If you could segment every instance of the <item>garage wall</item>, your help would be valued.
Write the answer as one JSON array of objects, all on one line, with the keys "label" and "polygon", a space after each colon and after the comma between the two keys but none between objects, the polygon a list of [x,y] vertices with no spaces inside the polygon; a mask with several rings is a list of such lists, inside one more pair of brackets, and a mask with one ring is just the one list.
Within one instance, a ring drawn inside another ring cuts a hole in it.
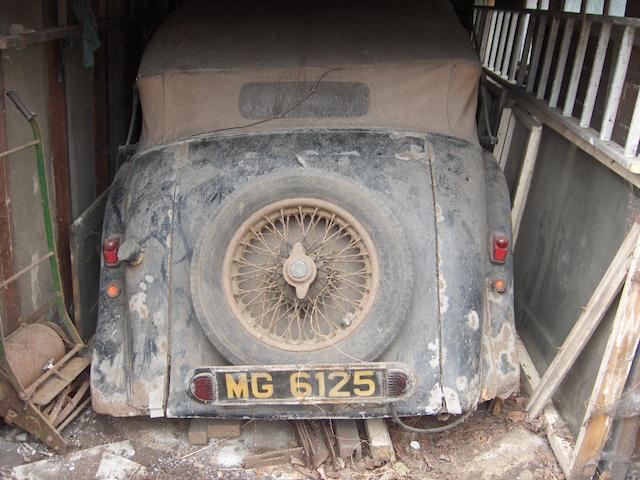
[{"label": "garage wall", "polygon": [[[516,321],[519,332],[540,372],[544,372],[556,354],[609,265],[635,217],[640,213],[639,191],[619,176],[552,130],[544,127],[537,164],[515,252],[515,267]],[[577,433],[584,414],[586,402],[590,395],[616,308],[616,302],[554,397],[556,405],[572,430]]]},{"label": "garage wall", "polygon": [[[47,253],[42,217],[34,151],[31,149],[12,156],[8,160],[8,167],[11,198],[14,263],[17,271]],[[46,48],[43,44],[25,47],[24,49],[1,51],[2,58],[5,90],[16,90],[28,106],[37,113],[41,126],[45,145],[49,145],[48,126],[48,78]],[[19,283],[18,290],[19,302],[18,311],[23,315],[28,315],[51,294],[51,289],[46,262],[40,267],[36,268]],[[11,23],[19,23],[32,28],[42,24],[42,13],[39,1],[3,0],[0,4],[0,30],[7,31]],[[6,115],[8,146],[12,148],[32,140],[31,130],[28,124],[7,99],[6,104]],[[50,177],[52,179],[51,157],[47,150],[46,158]]]},{"label": "garage wall", "polygon": [[[108,186],[117,169],[118,146],[125,141],[131,114],[132,95],[138,63],[145,46],[156,25],[174,6],[175,2],[164,0],[139,1],[101,0],[93,2],[102,46],[95,53],[95,67],[87,68],[83,63],[83,44],[81,35],[69,37],[16,49],[1,50],[2,64],[0,69],[5,91],[16,90],[28,106],[37,113],[44,137],[44,149],[49,172],[50,203],[57,233],[57,240],[68,307],[73,317],[71,268],[69,252],[69,227]],[[33,149],[10,157],[6,162],[10,199],[11,245],[14,253],[8,269],[3,262],[2,277],[6,278],[46,253],[46,247]],[[47,263],[43,264],[18,283],[15,293],[3,296],[3,300],[11,299],[5,313],[5,330],[10,331],[16,326],[19,318],[27,316],[52,294]],[[49,0],[3,0],[0,4],[0,34],[7,34],[11,24],[21,24],[26,29],[39,29],[56,25],[56,2]],[[5,111],[7,149],[31,140],[31,128],[8,100]],[[79,24],[73,13],[73,2],[68,2],[68,24]],[[51,125],[61,127],[62,134],[50,139],[49,132]],[[54,174],[54,144],[59,152],[55,169],[58,179]],[[100,232],[90,238],[96,249]],[[4,143],[4,128],[0,135]]]}]

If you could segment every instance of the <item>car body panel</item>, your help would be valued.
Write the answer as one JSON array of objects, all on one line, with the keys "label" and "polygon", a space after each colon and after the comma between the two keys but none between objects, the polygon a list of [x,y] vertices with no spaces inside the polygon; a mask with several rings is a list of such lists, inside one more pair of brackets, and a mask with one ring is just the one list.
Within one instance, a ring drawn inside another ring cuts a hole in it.
[{"label": "car body panel", "polygon": [[[207,339],[192,308],[189,287],[190,261],[195,243],[207,219],[213,217],[232,190],[279,169],[322,169],[345,175],[379,194],[405,229],[411,247],[415,287],[410,312],[391,346],[377,361],[398,362],[410,366],[417,379],[414,394],[393,405],[400,414],[435,414],[444,409],[456,414],[476,407],[482,388],[482,340],[492,295],[486,286],[487,238],[474,232],[487,232],[486,217],[464,206],[486,203],[484,166],[480,148],[462,140],[439,135],[389,131],[300,131],[202,137],[140,154],[133,157],[134,173],[117,179],[109,214],[116,220],[106,222],[105,233],[121,220],[124,236],[139,243],[145,252],[142,264],[136,267],[124,266],[102,270],[107,277],[121,276],[128,301],[103,299],[101,307],[113,306],[113,312],[101,312],[103,331],[110,321],[126,341],[119,345],[97,342],[93,371],[94,406],[100,413],[181,417],[203,416],[289,418],[346,417],[390,415],[388,405],[341,405],[259,406],[243,408],[201,404],[188,395],[188,373],[195,367],[229,364]],[[492,331],[500,332],[502,323],[514,320],[498,309]],[[515,388],[512,382],[500,391],[504,393]],[[128,184],[128,194],[122,194],[120,184]],[[119,200],[121,208],[112,208]],[[124,391],[117,384],[126,383]]]}]

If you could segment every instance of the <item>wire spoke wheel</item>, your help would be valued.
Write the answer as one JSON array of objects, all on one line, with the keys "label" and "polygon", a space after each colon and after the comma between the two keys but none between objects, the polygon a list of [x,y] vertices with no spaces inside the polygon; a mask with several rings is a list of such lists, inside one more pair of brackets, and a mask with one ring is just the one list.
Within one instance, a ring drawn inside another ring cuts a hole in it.
[{"label": "wire spoke wheel", "polygon": [[295,198],[275,202],[257,211],[246,220],[231,239],[223,263],[223,283],[226,299],[239,325],[260,341],[280,349],[299,352],[323,349],[340,341],[359,328],[372,306],[378,289],[378,260],[371,239],[360,223],[345,210],[330,202],[312,198]]}]

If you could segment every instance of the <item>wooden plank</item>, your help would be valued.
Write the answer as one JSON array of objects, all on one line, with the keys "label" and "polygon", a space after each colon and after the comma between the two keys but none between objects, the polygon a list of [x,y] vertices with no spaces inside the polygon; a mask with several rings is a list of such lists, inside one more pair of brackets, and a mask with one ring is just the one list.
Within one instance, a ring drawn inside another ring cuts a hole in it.
[{"label": "wooden plank", "polygon": [[385,420],[381,418],[370,418],[365,420],[365,431],[366,429],[370,449],[374,464],[378,465],[389,462],[394,462],[396,457]]},{"label": "wooden plank", "polygon": [[[640,188],[640,157],[625,157],[622,147],[612,142],[603,142],[599,140],[598,133],[593,129],[580,127],[576,119],[559,115],[552,110],[544,102],[531,97],[523,88],[513,85],[509,92],[510,97],[517,100],[520,107],[526,110],[555,131],[593,157],[602,164],[632,184]],[[506,81],[489,70],[485,70],[487,77],[501,85],[510,85]]]},{"label": "wooden plank", "polygon": [[567,19],[565,25],[560,47],[559,55],[556,60],[556,64],[550,97],[549,104],[551,108],[557,107],[561,88],[565,73],[566,65],[575,23],[574,19]]},{"label": "wooden plank", "polygon": [[81,35],[83,28],[79,25],[72,25],[68,26],[46,28],[30,32],[26,32],[22,34],[8,35],[0,35],[0,50],[15,48],[23,48],[28,45],[45,42],[68,37]]},{"label": "wooden plank", "polygon": [[502,111],[497,136],[497,142],[493,151],[493,156],[497,163],[501,166],[501,160],[504,154],[505,146],[508,148],[507,143],[510,144],[510,140],[507,142],[509,135],[509,131],[512,121],[512,107],[505,107]]},{"label": "wooden plank", "polygon": [[188,436],[189,442],[193,445],[206,444],[208,443],[207,428],[208,419],[195,418],[191,420],[188,431]]},{"label": "wooden plank", "polygon": [[108,191],[106,190],[74,221],[70,228],[70,243],[75,326],[83,339],[87,339],[95,333],[98,306],[101,251],[100,247],[102,226]]},{"label": "wooden plank", "polygon": [[502,64],[500,68],[500,72],[503,77],[508,77],[508,72],[512,55],[518,52],[513,52],[518,46],[514,42],[516,35],[516,29],[519,23],[519,14],[515,13],[517,14],[513,14],[510,23],[510,27],[508,31],[508,35],[503,58]]},{"label": "wooden plank", "polygon": [[[568,477],[571,470],[573,450],[573,438],[559,413],[554,405],[550,402],[544,407],[542,415],[542,420],[546,436],[563,473]],[[524,377],[525,386],[528,391],[534,391],[538,386],[540,382],[540,376],[526,348],[520,338],[517,338],[516,345],[520,363]]]},{"label": "wooden plank", "polygon": [[528,401],[527,410],[530,417],[535,418],[549,400],[577,359],[616,297],[623,285],[634,249],[640,235],[640,224],[635,223],[626,237],[599,284],[568,335],[557,354],[545,372],[539,386]]},{"label": "wooden plank", "polygon": [[54,397],[64,390],[66,386],[70,384],[92,363],[90,358],[78,356],[71,359],[61,368],[57,375],[50,378],[41,384],[35,392],[32,398],[32,402],[37,405],[45,405],[52,401]]},{"label": "wooden plank", "polygon": [[598,42],[593,62],[591,66],[591,72],[586,94],[580,119],[580,126],[584,128],[590,127],[592,117],[596,99],[601,79],[611,31],[611,25],[604,22],[601,26]]},{"label": "wooden plank", "polygon": [[640,337],[640,256],[640,240],[635,244],[635,250],[622,292],[611,331],[593,389],[577,439],[571,478],[575,480],[586,480],[591,478],[600,459],[602,451],[609,436],[613,420],[607,408],[618,400],[623,392]]},{"label": "wooden plank", "polygon": [[[597,22],[605,22],[617,25],[629,25],[637,27],[640,27],[640,19],[632,16],[606,16],[594,14],[583,14],[560,11],[552,5],[551,10],[546,7],[541,6],[542,10],[521,8],[495,9],[497,11],[504,11],[524,13],[530,13],[537,14],[542,16],[563,19],[572,18],[578,20],[585,18]],[[480,9],[494,9],[488,5],[477,5],[473,8]],[[547,7],[550,0],[546,0]],[[630,4],[636,2],[627,2]]]},{"label": "wooden plank", "polygon": [[62,61],[60,57],[60,51],[57,41],[47,45],[48,85],[48,117],[50,152],[53,159],[53,180],[55,196],[55,210],[53,214],[56,224],[56,247],[65,301],[68,311],[72,305],[72,284],[70,258],[69,231],[72,220],[71,205],[70,168],[69,163],[66,97],[64,78],[60,78],[59,66]]},{"label": "wooden plank", "polygon": [[542,69],[539,84],[538,82],[537,97],[539,99],[543,99],[546,93],[547,86],[552,63],[559,26],[560,22],[558,18],[553,18],[552,20],[551,29],[547,41]]},{"label": "wooden plank", "polygon": [[542,130],[542,126],[538,124],[536,125],[531,125],[530,133],[525,152],[516,188],[512,210],[512,238],[513,246],[515,247],[517,240],[520,226],[525,208],[538,154]]},{"label": "wooden plank", "polygon": [[[8,157],[2,157],[0,161],[0,279],[10,278],[15,272],[15,267],[13,247],[13,230],[10,201],[10,191],[8,161]],[[2,319],[5,334],[9,334],[19,327],[18,320],[21,316],[18,298],[18,286],[14,284],[0,290],[0,301],[3,305],[5,314]],[[4,81],[3,64],[2,55],[0,55],[0,151],[8,151],[8,143],[6,125],[6,111]]]},{"label": "wooden plank", "polygon": [[110,183],[109,172],[109,153],[108,133],[106,63],[106,53],[108,46],[108,41],[107,32],[101,31],[99,34],[102,47],[95,52],[94,80],[93,115],[94,149],[94,165],[96,180],[96,197],[103,193],[108,187]]},{"label": "wooden plank", "polygon": [[564,116],[572,116],[577,94],[579,83],[581,78],[584,61],[589,40],[591,28],[591,22],[588,20],[583,20],[581,28],[578,43],[570,76],[570,81],[564,104],[563,113]]},{"label": "wooden plank", "polygon": [[544,36],[546,29],[546,23],[547,19],[544,17],[538,17],[537,23],[536,38],[533,45],[533,51],[530,68],[527,78],[526,85],[526,92],[532,93],[534,89],[536,79],[544,40]]},{"label": "wooden plank", "polygon": [[507,43],[507,39],[509,31],[512,14],[509,12],[505,12],[503,19],[503,23],[502,28],[500,34],[500,39],[499,41],[497,55],[496,55],[494,71],[500,74],[501,72],[501,68],[505,53],[505,48]]},{"label": "wooden plank", "polygon": [[303,457],[305,452],[302,447],[296,447],[294,448],[246,456],[243,462],[244,468],[249,469],[286,464],[290,463],[292,457],[299,459]]},{"label": "wooden plank", "polygon": [[537,22],[537,17],[531,15],[525,22],[527,25],[527,30],[521,60],[517,69],[518,70],[517,74],[516,83],[523,85],[525,81],[525,75],[527,71],[527,66],[529,61],[531,49],[533,42],[534,35]]},{"label": "wooden plank", "polygon": [[500,10],[497,14],[495,27],[492,40],[490,53],[487,68],[493,70],[495,66],[496,58],[501,36],[501,32],[503,27],[503,23],[504,12]]},{"label": "wooden plank", "polygon": [[635,28],[629,26],[625,28],[618,52],[618,56],[616,62],[606,102],[600,134],[600,140],[606,142],[610,141],[612,134],[617,114],[626,76],[634,41],[635,33]]},{"label": "wooden plank", "polygon": [[207,438],[235,438],[240,437],[242,421],[238,419],[211,419],[207,421]]},{"label": "wooden plank", "polygon": [[338,450],[338,455],[345,460],[352,460],[359,461],[362,457],[362,450],[361,441],[358,430],[356,420],[348,419],[340,419],[332,421]]}]

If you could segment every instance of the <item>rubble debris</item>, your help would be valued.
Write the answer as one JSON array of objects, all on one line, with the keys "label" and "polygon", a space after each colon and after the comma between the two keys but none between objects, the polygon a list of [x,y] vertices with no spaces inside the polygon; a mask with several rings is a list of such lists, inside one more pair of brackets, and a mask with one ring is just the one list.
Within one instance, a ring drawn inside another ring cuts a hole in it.
[{"label": "rubble debris", "polygon": [[288,463],[293,463],[290,457],[297,458],[301,458],[304,454],[302,446],[289,449],[276,451],[260,454],[249,455],[244,458],[244,467],[250,469],[261,467],[280,465]]}]

